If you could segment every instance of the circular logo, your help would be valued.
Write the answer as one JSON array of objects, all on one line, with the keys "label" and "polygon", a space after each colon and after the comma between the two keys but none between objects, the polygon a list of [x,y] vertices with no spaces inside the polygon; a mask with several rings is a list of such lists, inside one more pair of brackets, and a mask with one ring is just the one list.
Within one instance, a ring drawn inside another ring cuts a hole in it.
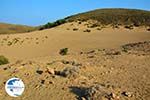
[{"label": "circular logo", "polygon": [[21,95],[23,94],[21,93],[23,93],[25,88],[24,84],[22,80],[18,78],[12,78],[8,80],[5,85],[5,89],[8,94],[9,95],[13,97],[17,97]]}]

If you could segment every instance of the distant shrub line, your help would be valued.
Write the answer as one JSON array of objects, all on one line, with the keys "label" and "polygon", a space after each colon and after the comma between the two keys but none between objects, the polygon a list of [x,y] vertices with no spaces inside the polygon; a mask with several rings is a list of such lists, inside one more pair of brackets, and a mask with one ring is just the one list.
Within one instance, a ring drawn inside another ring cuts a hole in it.
[{"label": "distant shrub line", "polygon": [[47,29],[50,28],[58,26],[67,22],[66,21],[65,19],[61,19],[59,20],[58,20],[54,22],[50,23],[52,22],[49,22],[46,24],[40,27],[39,30]]}]

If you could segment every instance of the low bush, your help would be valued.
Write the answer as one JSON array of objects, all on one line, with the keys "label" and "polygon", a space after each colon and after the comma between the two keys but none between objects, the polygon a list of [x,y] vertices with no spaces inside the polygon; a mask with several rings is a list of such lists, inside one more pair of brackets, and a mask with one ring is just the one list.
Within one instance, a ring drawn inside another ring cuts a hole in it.
[{"label": "low bush", "polygon": [[62,55],[67,55],[68,51],[68,48],[62,48],[64,49],[60,49],[59,54]]},{"label": "low bush", "polygon": [[87,29],[85,30],[83,31],[85,32],[91,32],[91,30]]},{"label": "low bush", "polygon": [[1,55],[0,58],[0,65],[8,64],[9,62],[7,58]]}]

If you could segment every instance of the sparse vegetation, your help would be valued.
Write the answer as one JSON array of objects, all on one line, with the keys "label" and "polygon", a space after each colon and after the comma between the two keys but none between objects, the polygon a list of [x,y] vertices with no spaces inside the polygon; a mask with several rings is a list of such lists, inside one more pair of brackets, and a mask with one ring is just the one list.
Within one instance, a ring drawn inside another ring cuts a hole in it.
[{"label": "sparse vegetation", "polygon": [[41,30],[55,27],[60,25],[66,23],[66,20],[65,19],[61,19],[59,20],[58,20],[52,23],[48,22],[48,23],[40,27],[39,30]]},{"label": "sparse vegetation", "polygon": [[0,65],[8,64],[9,62],[7,58],[1,55],[0,56]]},{"label": "sparse vegetation", "polygon": [[113,29],[116,29],[114,28],[119,29],[119,26],[117,25],[112,25]]},{"label": "sparse vegetation", "polygon": [[97,28],[97,30],[102,30],[102,28]]},{"label": "sparse vegetation", "polygon": [[91,30],[87,29],[82,32],[91,32]]},{"label": "sparse vegetation", "polygon": [[67,55],[68,53],[68,48],[62,48],[64,49],[60,49],[59,54],[62,55]]},{"label": "sparse vegetation", "polygon": [[133,27],[132,25],[129,25],[125,26],[125,28],[130,29],[130,30],[134,28]]},{"label": "sparse vegetation", "polygon": [[38,27],[34,27],[22,25],[8,24],[4,23],[0,23],[0,34],[8,34],[21,33],[29,32],[34,31],[38,29]]},{"label": "sparse vegetation", "polygon": [[132,25],[136,27],[141,26],[149,26],[150,24],[150,11],[139,10],[133,9],[117,9],[113,8],[115,9],[100,9],[96,10],[83,13],[67,17],[66,19],[71,22],[74,21],[86,21],[92,19],[90,20],[95,20],[99,22],[100,25],[108,25],[112,24],[119,25]]},{"label": "sparse vegetation", "polygon": [[73,31],[77,31],[79,29],[77,28],[73,28]]},{"label": "sparse vegetation", "polygon": [[96,23],[93,24],[87,27],[90,28],[94,28],[100,26]]}]

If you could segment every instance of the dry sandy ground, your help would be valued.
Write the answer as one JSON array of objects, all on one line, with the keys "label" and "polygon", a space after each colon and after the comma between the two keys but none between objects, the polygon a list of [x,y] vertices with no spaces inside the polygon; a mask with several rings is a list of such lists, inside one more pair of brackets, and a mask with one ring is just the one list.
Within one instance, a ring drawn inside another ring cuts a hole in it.
[{"label": "dry sandy ground", "polygon": [[[133,30],[130,30],[122,28],[118,29],[106,28],[102,30],[98,30],[94,28],[89,32],[83,32],[84,27],[80,27],[80,29],[76,31],[71,30],[76,26],[69,23],[55,28],[41,31],[37,31],[29,33],[22,34],[6,35],[0,35],[0,55],[3,55],[10,59],[10,64],[0,66],[0,72],[1,76],[0,81],[0,100],[150,100],[150,41],[150,33],[143,28],[137,28]],[[17,98],[13,98],[7,95],[4,88],[6,80],[15,76],[21,78],[24,82],[26,87],[23,95]],[[65,56],[59,55],[59,50],[66,47],[69,48],[69,54]],[[134,43],[136,44],[126,45],[129,43]]]}]

